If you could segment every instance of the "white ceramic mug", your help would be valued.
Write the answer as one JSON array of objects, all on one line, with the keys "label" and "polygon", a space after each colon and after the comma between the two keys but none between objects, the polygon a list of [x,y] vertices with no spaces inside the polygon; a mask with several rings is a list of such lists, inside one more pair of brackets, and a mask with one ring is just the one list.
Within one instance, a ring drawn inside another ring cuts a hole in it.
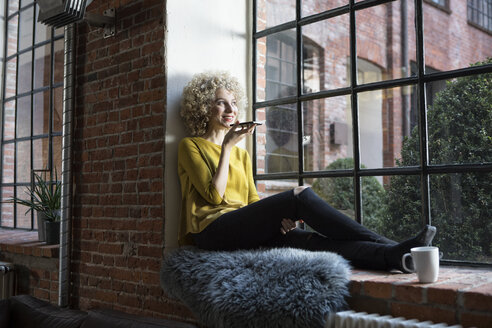
[{"label": "white ceramic mug", "polygon": [[[419,247],[411,248],[411,253],[407,253],[403,255],[402,259],[402,263],[405,270],[412,272],[416,272],[418,277],[419,282],[424,283],[431,283],[436,282],[438,278],[439,268],[439,261],[441,256],[438,247],[427,246],[429,247]],[[405,261],[407,257],[411,257],[414,265],[415,270],[411,270],[411,269],[407,267]]]}]

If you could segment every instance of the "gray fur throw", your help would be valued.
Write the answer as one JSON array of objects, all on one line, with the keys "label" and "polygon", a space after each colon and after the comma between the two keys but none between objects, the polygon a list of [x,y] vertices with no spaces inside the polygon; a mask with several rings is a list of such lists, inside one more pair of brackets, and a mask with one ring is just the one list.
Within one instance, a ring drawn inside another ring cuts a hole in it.
[{"label": "gray fur throw", "polygon": [[178,299],[188,306],[202,324],[210,328],[240,328],[247,327],[264,328],[324,327],[327,314],[345,308],[345,298],[348,294],[348,286],[350,271],[347,261],[337,254],[326,252],[314,252],[288,248],[244,251],[223,252],[204,251],[193,248],[182,248],[164,257],[161,272],[161,284],[165,292],[170,296]]}]

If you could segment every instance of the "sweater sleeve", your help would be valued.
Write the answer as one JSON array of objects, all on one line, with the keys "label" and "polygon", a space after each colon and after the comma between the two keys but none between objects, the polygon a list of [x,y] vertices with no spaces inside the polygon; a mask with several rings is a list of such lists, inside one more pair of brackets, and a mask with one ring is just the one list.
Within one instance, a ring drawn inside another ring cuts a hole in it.
[{"label": "sweater sleeve", "polygon": [[222,202],[222,198],[212,183],[213,174],[202,157],[196,144],[188,138],[184,138],[179,144],[178,157],[178,167],[181,167],[184,172],[180,173],[188,176],[190,182],[202,197],[204,200],[213,205],[217,205]]}]

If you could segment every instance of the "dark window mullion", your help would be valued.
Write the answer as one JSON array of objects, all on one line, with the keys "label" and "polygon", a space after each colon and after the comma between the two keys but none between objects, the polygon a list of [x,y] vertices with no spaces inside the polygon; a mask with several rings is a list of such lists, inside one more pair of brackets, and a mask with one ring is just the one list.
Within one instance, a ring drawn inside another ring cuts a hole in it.
[{"label": "dark window mullion", "polygon": [[431,224],[430,199],[429,189],[430,181],[429,173],[427,169],[429,164],[428,159],[429,155],[428,142],[427,118],[426,107],[426,97],[424,77],[425,73],[424,37],[423,24],[423,10],[421,1],[416,1],[415,9],[416,25],[416,45],[418,72],[417,70],[418,77],[417,94],[419,113],[419,118],[418,122],[419,126],[420,165],[422,170],[420,175],[421,189],[422,213],[422,219],[424,224]]},{"label": "dark window mullion", "polygon": [[302,104],[299,99],[302,94],[302,72],[303,68],[302,65],[303,53],[302,49],[303,45],[302,34],[302,29],[298,22],[301,18],[301,0],[296,0],[296,64],[297,62],[296,71],[296,76],[297,92],[296,96],[297,118],[298,156],[298,184],[303,186],[303,180],[302,175],[304,171],[304,162],[303,139],[303,117]]},{"label": "dark window mullion", "polygon": [[[252,94],[253,104],[257,103],[257,59],[256,61],[257,55],[257,39],[253,37],[252,40],[252,71],[253,69],[252,76],[253,81],[252,86]],[[252,168],[254,176],[257,174],[257,148],[256,144],[257,138],[257,129],[255,129],[253,135],[253,166]],[[257,0],[253,0],[253,33],[256,33],[257,29]],[[254,106],[252,112],[253,110],[252,116],[253,120],[256,120],[256,109]]]},{"label": "dark window mullion", "polygon": [[49,100],[49,121],[48,152],[48,167],[43,169],[49,170],[51,178],[53,175],[53,127],[54,105],[54,90],[53,86],[54,82],[55,62],[55,49],[54,32],[54,28],[51,28],[51,56],[50,61],[51,59],[50,80],[49,85],[50,89]]},{"label": "dark window mullion", "polygon": [[357,59],[356,36],[356,18],[354,6],[354,0],[349,0],[350,38],[350,53],[351,95],[352,128],[353,146],[354,170],[354,205],[355,219],[362,224],[362,211],[360,171],[360,161],[359,138],[358,102],[356,89],[357,85]]},{"label": "dark window mullion", "polygon": [[[0,138],[1,142],[0,149],[0,184],[3,180],[3,156],[4,128],[3,130],[4,122],[4,112],[5,112],[4,108],[5,100],[3,99],[5,95],[6,71],[7,65],[6,67],[6,62],[7,62],[6,58],[8,47],[7,48],[8,42],[4,42],[3,47],[5,51],[3,53],[5,57],[2,63],[2,90],[0,90],[1,107],[2,111],[1,118],[1,124],[0,131],[1,135]],[[5,8],[3,15],[5,17],[4,30],[4,40],[8,40],[8,20],[7,16],[8,12],[8,3],[6,3]],[[0,192],[0,201],[3,201],[3,192]],[[0,228],[2,225],[2,217],[0,214]]]},{"label": "dark window mullion", "polygon": [[[37,8],[37,6],[34,6],[33,13],[32,39],[31,62],[31,75],[30,110],[31,115],[30,120],[30,155],[29,153],[30,159],[30,167],[31,173],[34,168],[34,160],[33,156],[34,148],[34,144],[32,136],[33,136],[34,106],[34,97],[33,93],[34,85],[35,63],[35,52],[34,48],[35,42],[36,24],[35,20]],[[31,230],[34,229],[34,215],[35,215],[34,211],[30,211],[31,219]]]},{"label": "dark window mullion", "polygon": [[[15,53],[16,59],[16,83],[15,81],[16,88],[15,93],[17,98],[15,102],[14,111],[14,140],[16,140],[14,144],[15,145],[14,150],[14,180],[13,178],[14,184],[14,190],[13,194],[15,199],[17,196],[17,165],[18,159],[17,155],[18,151],[17,132],[17,116],[18,102],[19,80],[19,60],[20,38],[19,39],[21,22],[20,13],[20,7],[18,13],[17,34],[17,38],[16,55]],[[13,225],[14,229],[17,228],[17,210],[18,208],[17,203],[14,203],[13,220]]]}]

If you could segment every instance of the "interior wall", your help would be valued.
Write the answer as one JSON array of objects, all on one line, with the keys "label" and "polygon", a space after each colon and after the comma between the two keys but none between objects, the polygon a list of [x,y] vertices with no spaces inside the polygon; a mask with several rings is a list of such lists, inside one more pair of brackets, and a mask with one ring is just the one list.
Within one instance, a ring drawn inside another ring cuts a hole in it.
[{"label": "interior wall", "polygon": [[165,243],[167,251],[174,249],[177,245],[178,221],[181,195],[177,172],[177,149],[179,141],[186,135],[179,113],[182,89],[194,74],[210,70],[227,70],[237,77],[244,85],[248,85],[249,44],[247,12],[250,5],[250,0],[209,0],[205,1],[185,0],[167,0],[167,26],[166,51],[167,73],[167,101],[165,150]]}]

